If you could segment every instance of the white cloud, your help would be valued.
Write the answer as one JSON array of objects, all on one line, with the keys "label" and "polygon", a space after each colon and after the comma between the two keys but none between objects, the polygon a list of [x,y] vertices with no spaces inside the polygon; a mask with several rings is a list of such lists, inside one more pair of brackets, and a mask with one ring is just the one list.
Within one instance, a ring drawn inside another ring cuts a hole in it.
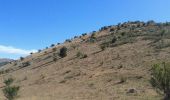
[{"label": "white cloud", "polygon": [[14,54],[23,55],[27,55],[31,53],[29,52],[35,52],[38,50],[26,50],[17,48],[10,46],[8,46],[0,45],[0,53]]}]

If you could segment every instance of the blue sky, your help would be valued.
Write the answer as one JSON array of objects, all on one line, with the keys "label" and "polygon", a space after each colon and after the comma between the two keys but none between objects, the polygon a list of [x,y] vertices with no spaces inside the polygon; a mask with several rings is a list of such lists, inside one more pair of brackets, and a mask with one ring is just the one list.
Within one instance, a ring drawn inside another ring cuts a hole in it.
[{"label": "blue sky", "polygon": [[17,58],[21,56],[25,56],[28,52],[33,51],[37,49],[42,49],[49,45],[53,43],[63,42],[64,40],[86,32],[90,32],[98,29],[103,26],[116,24],[120,22],[129,21],[142,20],[140,21],[154,20],[160,22],[170,21],[170,0],[0,0],[0,58]]}]

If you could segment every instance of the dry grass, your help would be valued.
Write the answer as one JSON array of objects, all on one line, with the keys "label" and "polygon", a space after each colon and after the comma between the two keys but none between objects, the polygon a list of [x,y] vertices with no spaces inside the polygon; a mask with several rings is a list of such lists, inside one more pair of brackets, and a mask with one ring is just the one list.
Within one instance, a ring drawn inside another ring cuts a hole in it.
[{"label": "dry grass", "polygon": [[[132,36],[135,37],[135,41],[122,38],[115,43],[116,45],[106,47],[102,52],[99,45],[102,43],[107,42],[107,37],[112,36],[109,31],[106,30],[96,33],[96,41],[93,43],[86,41],[81,42],[81,39],[76,39],[69,43],[67,43],[54,47],[56,47],[55,53],[59,52],[60,48],[64,46],[68,48],[67,56],[64,58],[58,58],[54,63],[53,58],[53,52],[52,48],[31,55],[27,57],[22,61],[18,61],[18,65],[9,64],[0,69],[5,70],[9,68],[14,69],[9,72],[1,74],[0,77],[0,88],[2,91],[3,85],[3,79],[10,76],[14,77],[17,81],[14,83],[21,87],[18,100],[159,100],[163,97],[157,93],[149,83],[150,75],[150,71],[151,65],[157,62],[166,61],[170,60],[169,47],[164,48],[158,52],[155,52],[155,47],[150,45],[153,41],[148,38],[144,40],[144,36],[142,35]],[[77,53],[81,52],[88,55],[88,56],[82,59],[77,58]],[[18,66],[24,62],[30,62],[31,64],[26,67],[22,68]],[[128,89],[135,89],[136,93],[128,93]],[[3,93],[0,91],[0,99],[4,99]],[[82,38],[85,40],[88,40],[89,36],[88,35]],[[126,43],[118,44],[122,41],[127,41]]]}]

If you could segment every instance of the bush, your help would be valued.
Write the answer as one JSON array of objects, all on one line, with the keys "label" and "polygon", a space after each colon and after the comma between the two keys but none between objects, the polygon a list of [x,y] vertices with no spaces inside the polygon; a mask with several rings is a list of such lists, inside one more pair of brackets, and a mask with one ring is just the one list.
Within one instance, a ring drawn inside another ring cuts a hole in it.
[{"label": "bush", "polygon": [[122,31],[121,36],[123,36],[127,33],[123,32]]},{"label": "bush", "polygon": [[66,47],[62,47],[60,50],[59,56],[63,58],[67,56],[67,48]]},{"label": "bush", "polygon": [[82,58],[87,58],[87,54],[84,54],[80,52],[78,52],[76,56],[81,59]]},{"label": "bush", "polygon": [[91,37],[92,39],[96,39],[96,34],[94,33],[92,33]]},{"label": "bush", "polygon": [[5,85],[8,86],[12,84],[14,80],[13,78],[9,78],[6,80],[4,80]]},{"label": "bush", "polygon": [[22,57],[20,57],[20,60],[23,61],[25,59]]},{"label": "bush", "polygon": [[152,76],[150,81],[152,85],[153,86],[164,93],[165,95],[165,96],[164,100],[170,100],[170,64],[167,64],[163,62],[162,64],[155,64],[152,69]]},{"label": "bush", "polygon": [[82,36],[86,36],[87,34],[88,33],[83,33]]},{"label": "bush", "polygon": [[18,86],[8,86],[4,88],[3,91],[5,97],[9,100],[14,100],[18,94],[18,92],[20,87]]},{"label": "bush", "polygon": [[60,45],[60,43],[57,43],[57,45]]},{"label": "bush", "polygon": [[39,54],[42,50],[40,49],[38,50]]},{"label": "bush", "polygon": [[78,38],[78,36],[74,36],[74,39]]},{"label": "bush", "polygon": [[3,92],[5,97],[9,100],[14,100],[18,94],[19,88],[21,87],[17,86],[11,86],[12,82],[13,84],[14,79],[12,78],[8,78],[10,79],[4,80],[5,85],[6,84],[5,88],[3,88]]},{"label": "bush", "polygon": [[56,62],[57,60],[57,58],[55,57],[53,57],[53,61]]},{"label": "bush", "polygon": [[108,27],[106,26],[102,27],[101,28],[99,31],[103,31],[108,29]]},{"label": "bush", "polygon": [[104,51],[106,49],[107,45],[103,44],[101,45],[100,46],[101,50]]},{"label": "bush", "polygon": [[22,63],[22,66],[20,67],[26,67],[31,65],[29,61]]},{"label": "bush", "polygon": [[56,44],[51,44],[51,47],[54,47],[55,45]]},{"label": "bush", "polygon": [[70,39],[66,39],[65,42],[71,42],[71,40]]},{"label": "bush", "polygon": [[112,43],[115,43],[117,40],[118,39],[114,36],[112,40]]}]

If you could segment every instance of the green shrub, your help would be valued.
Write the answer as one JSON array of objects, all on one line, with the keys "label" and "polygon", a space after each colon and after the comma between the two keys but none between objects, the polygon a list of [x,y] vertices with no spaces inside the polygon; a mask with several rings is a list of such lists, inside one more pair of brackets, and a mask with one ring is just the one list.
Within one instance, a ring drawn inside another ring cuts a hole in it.
[{"label": "green shrub", "polygon": [[66,47],[62,47],[60,50],[59,56],[63,58],[67,56],[67,48]]},{"label": "green shrub", "polygon": [[5,85],[8,86],[12,84],[14,80],[13,78],[9,78],[6,80],[4,80]]},{"label": "green shrub", "polygon": [[11,86],[12,82],[13,84],[14,79],[13,78],[9,78],[6,80],[4,80],[5,85],[7,85],[3,88],[2,92],[3,91],[5,97],[9,100],[13,100],[17,97],[18,93],[20,87],[18,86]]},{"label": "green shrub", "polygon": [[18,94],[18,92],[20,87],[18,86],[8,86],[4,88],[3,91],[5,97],[9,100],[14,100]]},{"label": "green shrub", "polygon": [[165,94],[165,96],[164,100],[170,100],[170,64],[164,63],[164,62],[160,64],[155,64],[152,69],[152,76],[150,81],[152,85],[153,86],[157,89],[161,91]]}]

